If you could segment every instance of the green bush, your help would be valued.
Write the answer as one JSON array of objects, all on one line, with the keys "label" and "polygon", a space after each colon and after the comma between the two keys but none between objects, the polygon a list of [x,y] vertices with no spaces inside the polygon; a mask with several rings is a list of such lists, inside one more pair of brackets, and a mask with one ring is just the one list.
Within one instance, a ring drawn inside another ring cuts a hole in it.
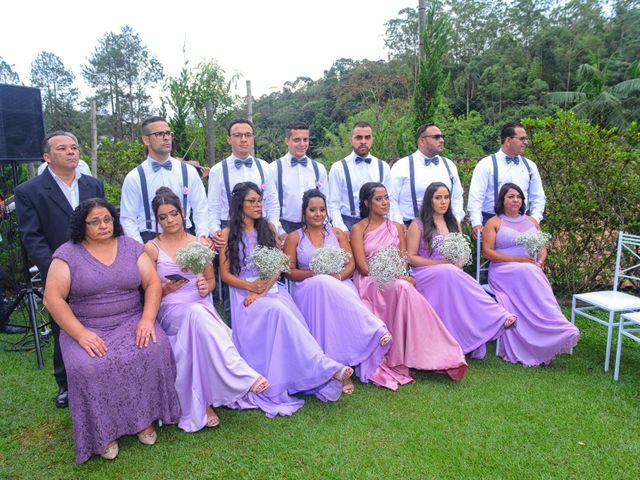
[{"label": "green bush", "polygon": [[621,134],[613,130],[606,130],[576,119],[572,112],[558,112],[557,116],[523,121],[532,140],[526,155],[537,163],[543,180],[547,201],[542,228],[555,236],[549,256],[547,271],[557,293],[567,294],[589,290],[600,287],[609,288],[612,282],[618,231],[640,234],[640,219],[637,212],[640,201],[640,134],[636,125]]}]

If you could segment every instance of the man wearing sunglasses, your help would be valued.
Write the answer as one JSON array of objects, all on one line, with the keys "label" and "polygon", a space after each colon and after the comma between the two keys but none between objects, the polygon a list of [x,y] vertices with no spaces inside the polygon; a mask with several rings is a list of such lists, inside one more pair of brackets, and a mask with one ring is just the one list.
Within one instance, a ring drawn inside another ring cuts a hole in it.
[{"label": "man wearing sunglasses", "polygon": [[463,190],[455,163],[441,155],[445,144],[445,139],[440,129],[432,124],[424,124],[417,129],[416,136],[417,151],[410,155],[401,159],[394,163],[391,169],[391,188],[389,193],[391,200],[391,217],[393,221],[402,222],[407,226],[418,216],[422,203],[424,192],[431,183],[438,182],[444,183],[450,189],[451,207],[454,215],[460,222],[464,218],[463,201]]},{"label": "man wearing sunglasses", "polygon": [[472,236],[476,238],[478,232],[488,220],[495,215],[494,203],[500,189],[503,184],[511,182],[516,184],[523,190],[528,213],[540,223],[542,219],[546,200],[540,175],[536,164],[522,155],[528,144],[527,133],[523,126],[517,123],[508,123],[502,128],[501,135],[502,144],[500,150],[494,154],[486,157],[479,161],[474,170],[471,181],[467,206],[472,227]]},{"label": "man wearing sunglasses", "polygon": [[[120,219],[125,235],[144,243],[154,238],[157,233],[157,227],[151,208],[151,202],[157,190],[163,186],[170,188],[181,200],[187,229],[194,233],[209,245],[211,245],[208,235],[208,218],[206,193],[198,172],[192,165],[171,157],[173,134],[164,118],[153,115],[142,123],[142,140],[148,151],[148,158],[126,175],[122,188],[120,210]],[[193,212],[193,224],[191,220],[191,212]]]}]

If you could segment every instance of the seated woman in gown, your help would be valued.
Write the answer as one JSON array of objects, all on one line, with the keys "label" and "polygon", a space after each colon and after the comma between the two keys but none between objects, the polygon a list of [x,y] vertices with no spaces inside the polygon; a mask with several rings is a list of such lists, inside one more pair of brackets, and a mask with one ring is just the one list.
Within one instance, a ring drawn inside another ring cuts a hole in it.
[{"label": "seated woman in gown", "polygon": [[[83,463],[96,454],[112,460],[118,453],[118,437],[136,433],[143,444],[153,445],[157,437],[152,422],[176,423],[179,415],[179,405],[174,386],[176,371],[170,344],[163,330],[155,324],[161,295],[161,285],[152,263],[139,242],[124,236],[115,207],[101,198],[85,200],[75,210],[70,220],[70,241],[59,247],[54,253],[45,288],[44,304],[61,329],[60,342],[69,382],[69,404],[73,427],[77,463]],[[141,301],[140,286],[144,291],[144,307]]]},{"label": "seated woman in gown", "polygon": [[[175,384],[180,404],[179,428],[189,432],[197,431],[204,427],[216,427],[220,422],[214,410],[214,406],[243,407],[252,407],[251,394],[258,394],[268,387],[268,382],[244,361],[233,344],[229,327],[223,322],[212,304],[210,293],[215,286],[213,264],[207,265],[202,275],[197,276],[192,272],[177,265],[175,259],[176,251],[199,240],[185,231],[185,222],[179,198],[168,187],[161,187],[152,201],[152,207],[157,223],[162,229],[162,233],[145,245],[145,250],[155,263],[162,282],[162,299],[158,316],[158,321],[169,338],[176,362],[177,374]],[[175,280],[167,279],[172,275],[178,275],[184,278]]]},{"label": "seated woman in gown", "polygon": [[483,255],[490,261],[489,274],[489,282],[499,304],[519,317],[516,327],[508,330],[502,335],[498,354],[507,361],[532,366],[549,363],[556,355],[569,352],[579,341],[579,330],[565,318],[556,300],[551,287],[542,269],[547,255],[545,248],[535,258],[531,257],[523,246],[516,243],[521,234],[541,231],[536,219],[525,214],[524,195],[520,187],[512,183],[506,183],[500,190],[495,207],[496,216],[490,219],[483,229]]},{"label": "seated woman in gown", "polygon": [[456,265],[444,257],[440,250],[440,240],[449,233],[460,232],[460,227],[450,208],[450,191],[444,183],[434,182],[426,189],[419,215],[411,224],[407,233],[407,250],[417,289],[432,306],[448,330],[460,345],[465,354],[471,353],[472,357],[478,359],[484,358],[486,351],[485,344],[501,335],[505,329],[514,326],[516,317],[497,304],[493,298],[486,293],[476,280],[462,270],[461,265]]},{"label": "seated woman in gown", "polygon": [[262,216],[262,194],[257,185],[251,182],[241,182],[233,188],[229,212],[231,224],[222,231],[227,245],[220,251],[221,279],[230,286],[233,339],[237,349],[250,366],[270,380],[270,387],[258,397],[265,397],[271,402],[267,405],[257,404],[268,416],[290,415],[303,406],[304,401],[290,395],[300,392],[314,393],[321,401],[335,401],[341,396],[343,387],[347,386],[353,370],[326,355],[310,333],[302,315],[285,289],[276,283],[279,274],[267,279],[259,279],[251,258],[252,251],[259,246],[279,248],[279,240],[274,227]]},{"label": "seated woman in gown", "polygon": [[[287,235],[284,249],[290,260],[290,272],[286,275],[293,283],[292,297],[300,310],[312,334],[327,355],[345,365],[356,366],[356,374],[363,383],[370,381],[384,385],[384,379],[377,378],[384,373],[378,366],[390,346],[391,337],[384,323],[367,309],[360,299],[350,278],[355,268],[355,262],[351,256],[339,273],[317,275],[309,268],[316,250],[323,247],[341,248],[350,255],[351,250],[348,240],[341,230],[331,227],[328,222],[325,196],[317,188],[304,192],[302,203],[302,215],[303,227]],[[351,393],[354,386],[348,385],[342,393]]]},{"label": "seated woman in gown", "polygon": [[415,279],[409,276],[391,281],[379,288],[374,279],[369,276],[369,261],[380,248],[392,246],[403,252],[407,250],[403,226],[387,219],[390,204],[386,188],[381,183],[369,182],[362,186],[359,193],[361,220],[353,226],[351,233],[351,243],[357,270],[354,275],[354,282],[364,303],[373,313],[384,321],[393,337],[393,343],[381,365],[393,380],[386,387],[396,390],[398,385],[413,381],[409,369],[416,369],[443,372],[455,380],[460,380],[466,373],[467,365],[461,348],[442,323],[437,314],[425,299],[415,288]]}]

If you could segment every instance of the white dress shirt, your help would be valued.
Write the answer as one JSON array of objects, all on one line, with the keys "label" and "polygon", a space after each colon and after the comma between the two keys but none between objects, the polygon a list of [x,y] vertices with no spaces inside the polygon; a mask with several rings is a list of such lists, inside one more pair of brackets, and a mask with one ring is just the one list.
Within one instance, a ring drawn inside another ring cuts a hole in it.
[{"label": "white dress shirt", "polygon": [[78,181],[81,176],[76,167],[75,175],[74,179],[71,185],[68,185],[49,168],[49,172],[52,176],[57,184],[60,188],[65,197],[69,202],[73,210],[79,205],[79,190]]},{"label": "white dress shirt", "polygon": [[[310,189],[317,188],[324,194],[328,202],[328,185],[326,169],[324,165],[317,161],[319,177],[317,185],[315,172],[311,159],[307,157],[308,161],[306,167],[299,164],[292,166],[291,163],[292,155],[288,153],[280,159],[282,166],[282,188],[283,196],[281,218],[288,221],[297,223],[302,221],[302,210],[301,212],[302,199],[304,192]],[[276,196],[279,188],[277,160],[268,165],[276,186]]]},{"label": "white dress shirt", "polygon": [[[229,187],[232,192],[236,184],[249,181],[253,182],[263,190],[263,214],[268,221],[274,224],[279,234],[284,232],[279,222],[280,212],[275,181],[268,163],[263,160],[252,157],[254,163],[249,167],[243,165],[239,170],[235,166],[236,157],[232,155],[222,161],[227,163],[229,175]],[[224,181],[222,162],[213,166],[209,175],[208,202],[209,220],[209,229],[211,236],[217,231],[221,230],[221,221],[229,219],[229,210],[228,195]],[[256,161],[260,162],[264,175],[264,184],[262,184],[260,173],[256,165]]]},{"label": "white dress shirt", "polygon": [[[518,164],[506,162],[506,154],[500,149],[496,154],[498,169],[498,190],[506,183],[514,183],[522,189],[525,196],[525,201],[531,216],[540,222],[543,216],[546,199],[538,169],[534,162],[528,159],[526,160],[531,168],[531,175],[521,157]],[[475,167],[470,184],[467,208],[472,226],[482,225],[482,212],[495,213],[494,180],[493,162],[491,156],[482,159]]]},{"label": "white dress shirt", "polygon": [[[329,211],[332,225],[344,231],[348,230],[342,219],[342,215],[353,216],[351,211],[344,169],[341,161],[339,159],[331,166],[329,174]],[[359,192],[362,185],[368,182],[380,182],[379,163],[377,158],[370,155],[366,156],[372,159],[371,163],[362,162],[356,165],[355,160],[358,155],[352,151],[350,155],[345,158],[350,173],[355,209],[355,217],[359,217]],[[390,168],[386,162],[382,162],[383,168],[383,177],[382,182],[390,192]]]},{"label": "white dress shirt", "polygon": [[[140,231],[147,231],[140,177],[136,167],[126,175],[122,188],[120,210],[120,219],[125,235],[142,242]],[[173,165],[171,170],[160,168],[157,172],[153,171],[151,164],[152,159],[149,157],[141,164],[146,178],[152,231],[155,231],[156,223],[151,204],[157,190],[163,186],[170,188],[178,197],[182,206],[184,187],[182,173],[182,162],[173,158],[165,160]],[[188,179],[187,208],[185,215],[187,229],[191,227],[190,214],[193,210],[193,219],[197,236],[208,236],[208,224],[207,199],[204,186],[196,169],[191,164],[186,164]]]},{"label": "white dress shirt", "polygon": [[[418,150],[412,154],[413,158],[415,178],[415,188],[418,210],[421,208],[425,191],[430,184],[436,182],[443,182],[451,190],[451,208],[454,215],[460,223],[464,218],[463,201],[463,188],[460,181],[456,165],[450,160],[438,155],[439,164],[430,163],[427,167],[424,160],[425,155]],[[400,159],[392,166],[390,176],[390,197],[392,201],[391,219],[400,223],[415,218],[411,190],[409,156]],[[447,162],[453,178],[451,178],[444,162]]]}]

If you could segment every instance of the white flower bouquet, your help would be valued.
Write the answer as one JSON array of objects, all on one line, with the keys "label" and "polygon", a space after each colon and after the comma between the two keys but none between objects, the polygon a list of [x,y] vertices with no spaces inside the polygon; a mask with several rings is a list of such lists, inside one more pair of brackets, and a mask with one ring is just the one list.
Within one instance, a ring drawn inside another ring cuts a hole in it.
[{"label": "white flower bouquet", "polygon": [[379,288],[385,284],[397,278],[401,278],[408,275],[407,266],[407,256],[402,254],[398,248],[393,246],[381,247],[372,257],[369,263],[369,276],[375,280]]},{"label": "white flower bouquet", "polygon": [[457,265],[463,266],[471,263],[472,257],[471,249],[469,239],[467,236],[459,232],[454,233],[450,233],[434,240],[434,248],[437,248],[442,254],[445,259],[450,261]]},{"label": "white flower bouquet", "polygon": [[524,247],[529,255],[530,256],[535,258],[540,252],[544,248],[550,243],[552,237],[550,233],[535,231],[537,232],[529,232],[521,234],[516,238],[515,243]]},{"label": "white flower bouquet", "polygon": [[182,267],[192,271],[195,275],[202,275],[205,267],[211,263],[215,255],[208,247],[198,242],[194,242],[176,251],[176,263]]},{"label": "white flower bouquet", "polygon": [[251,260],[258,274],[260,279],[267,279],[284,272],[289,272],[289,257],[283,252],[277,248],[273,247],[259,246],[254,249],[251,255]]},{"label": "white flower bouquet", "polygon": [[314,275],[318,275],[325,274],[329,275],[341,272],[351,256],[352,255],[341,248],[339,248],[329,246],[327,247],[322,247],[317,249],[310,263],[310,268]]}]

